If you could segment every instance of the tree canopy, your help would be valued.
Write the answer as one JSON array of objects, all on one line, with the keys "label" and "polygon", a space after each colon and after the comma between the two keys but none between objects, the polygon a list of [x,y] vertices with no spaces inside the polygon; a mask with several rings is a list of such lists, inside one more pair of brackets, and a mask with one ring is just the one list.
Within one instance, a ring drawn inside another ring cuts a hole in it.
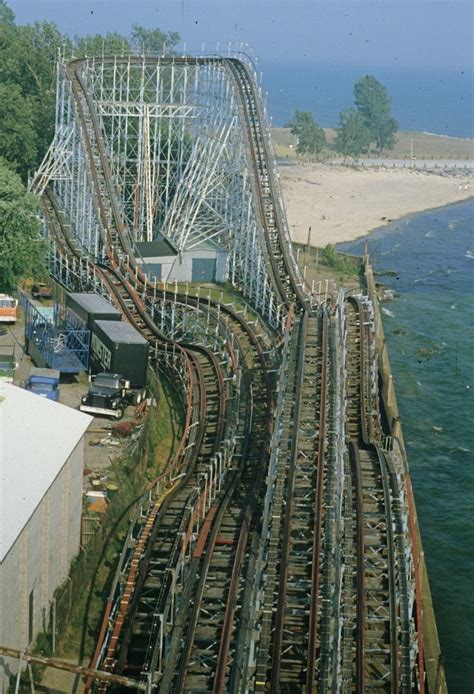
[{"label": "tree canopy", "polygon": [[90,35],[83,37],[75,37],[74,55],[78,57],[89,57],[105,55],[122,55],[130,51],[130,45],[128,39],[120,34],[115,32],[110,32],[103,35],[102,34]]},{"label": "tree canopy", "polygon": [[37,161],[37,139],[34,126],[36,105],[34,98],[24,96],[16,84],[0,84],[0,121],[1,125],[0,156],[11,162],[15,162],[19,172],[25,177],[28,171],[33,169]]},{"label": "tree canopy", "polygon": [[165,51],[167,53],[172,52],[181,39],[179,33],[175,32],[164,32],[159,29],[148,29],[136,24],[132,26],[131,37],[131,43],[133,48],[138,52],[155,53],[159,54]]},{"label": "tree canopy", "polygon": [[3,101],[11,96],[11,103],[0,104],[0,154],[15,164],[26,182],[27,172],[37,168],[53,137],[55,105],[57,49],[67,41],[54,24],[46,22],[29,25],[16,26],[6,22],[2,23],[0,14],[0,85]]},{"label": "tree canopy", "polygon": [[5,0],[0,0],[0,25],[2,24],[9,25],[7,24],[14,26],[15,16],[12,10],[7,5]]},{"label": "tree canopy", "polygon": [[380,152],[384,149],[393,147],[395,141],[394,136],[398,129],[398,124],[391,112],[391,101],[386,89],[376,78],[371,75],[366,75],[357,81],[354,87],[354,91],[355,103],[357,110],[363,118],[366,126],[371,134],[371,138],[375,143]]},{"label": "tree canopy", "polygon": [[0,290],[9,291],[14,289],[18,279],[25,274],[39,275],[42,271],[45,247],[45,243],[40,234],[40,223],[38,215],[39,205],[38,200],[31,194],[27,192],[19,176],[12,171],[8,163],[0,159]]},{"label": "tree canopy", "polygon": [[312,114],[307,112],[296,110],[293,118],[290,124],[292,134],[296,136],[297,142],[296,151],[300,154],[311,154],[315,155],[320,154],[324,147],[326,140],[324,131],[316,122]]},{"label": "tree canopy", "polygon": [[22,274],[29,273],[36,275],[43,272],[44,243],[39,236],[40,223],[38,217],[39,209],[34,197],[26,192],[24,185],[28,177],[40,164],[53,137],[56,93],[56,66],[59,48],[67,55],[78,57],[128,53],[133,50],[157,53],[173,51],[180,39],[176,32],[164,32],[157,28],[149,29],[137,25],[133,26],[128,37],[115,33],[75,38],[74,43],[51,22],[40,22],[24,25],[15,25],[15,16],[5,0],[0,0],[0,258],[0,291],[13,289],[15,282]]},{"label": "tree canopy", "polygon": [[336,150],[340,153],[346,156],[357,157],[368,150],[372,137],[371,133],[365,123],[365,120],[362,114],[354,108],[350,108],[340,113],[339,118],[339,125],[335,132],[337,132],[335,142]]},{"label": "tree canopy", "polygon": [[[15,163],[18,171],[26,182],[27,173],[38,167],[53,137],[56,89],[56,65],[59,48],[66,54],[77,57],[128,53],[134,50],[155,53],[172,52],[180,40],[179,33],[162,31],[158,28],[149,29],[134,24],[128,37],[114,32],[83,37],[75,37],[74,43],[51,22],[38,22],[28,25],[15,25],[15,15],[4,0],[0,0],[0,72],[1,102],[11,94],[12,103],[0,105],[0,155]],[[20,117],[13,129],[16,113]]]}]

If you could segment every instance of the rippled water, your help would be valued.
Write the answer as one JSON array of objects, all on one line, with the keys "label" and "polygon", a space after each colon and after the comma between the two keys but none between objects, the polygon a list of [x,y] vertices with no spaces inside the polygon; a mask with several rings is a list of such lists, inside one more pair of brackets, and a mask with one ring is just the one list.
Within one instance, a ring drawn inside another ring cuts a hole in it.
[{"label": "rippled water", "polygon": [[[391,97],[394,114],[402,130],[430,131],[435,133],[463,137],[473,137],[472,75],[467,72],[410,70],[393,67],[376,70],[374,74],[386,87]],[[311,62],[296,63],[287,59],[281,62],[264,62],[262,66],[263,72],[263,88],[269,92],[269,109],[276,126],[286,125],[292,118],[296,109],[310,111],[321,125],[330,127],[337,125],[340,111],[352,105],[354,83],[364,74],[361,69],[353,66],[338,66],[318,65]]]},{"label": "rippled water", "polygon": [[[377,278],[397,293],[395,300],[383,305],[384,324],[414,486],[421,531],[450,693],[474,692],[474,407],[474,372],[473,368],[474,320],[474,200],[408,217],[368,236],[369,250],[376,271],[391,270],[397,274]],[[339,245],[340,250],[361,254],[365,241]]]}]

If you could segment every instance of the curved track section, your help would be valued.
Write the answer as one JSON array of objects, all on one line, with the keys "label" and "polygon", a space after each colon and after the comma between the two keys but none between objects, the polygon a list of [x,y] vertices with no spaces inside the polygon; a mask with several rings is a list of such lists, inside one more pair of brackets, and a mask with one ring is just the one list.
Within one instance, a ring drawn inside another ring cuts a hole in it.
[{"label": "curved track section", "polygon": [[[241,269],[246,273],[260,273],[263,267],[268,274],[260,289],[261,297],[256,302],[256,309],[264,312],[272,324],[282,329],[285,313],[293,300],[299,308],[309,300],[303,289],[303,282],[293,256],[281,195],[268,140],[259,90],[256,84],[252,70],[243,62],[234,58],[204,57],[151,58],[130,56],[126,58],[104,57],[92,65],[122,67],[140,72],[160,65],[160,69],[210,69],[223,70],[233,88],[247,154],[248,170],[254,172],[250,176],[255,218],[258,230],[258,244],[263,256],[260,260],[256,256],[251,262],[256,263],[255,268]],[[92,95],[90,82],[95,82],[88,70],[92,70],[87,59],[77,59],[66,64],[64,70],[71,95],[75,120],[83,143],[84,155],[88,162],[89,190],[95,198],[96,219],[100,229],[100,243],[104,257],[113,255],[117,260],[125,256],[133,258],[133,242],[124,211],[121,196],[113,175],[106,140],[106,130],[101,113],[100,95]],[[237,276],[240,270],[234,268],[232,276]],[[230,231],[230,244],[234,235],[236,231]],[[95,232],[88,230],[87,238]],[[247,283],[248,279],[242,285],[243,292]]]},{"label": "curved track section", "polygon": [[[259,250],[242,272],[263,276],[260,304],[250,292],[246,293],[277,333],[262,338],[243,315],[220,303],[150,285],[134,259],[133,241],[107,145],[107,131],[92,92],[87,60],[71,61],[65,69],[74,105],[100,237],[94,253],[73,233],[52,192],[45,191],[45,215],[56,239],[56,253],[63,267],[73,263],[76,279],[110,297],[126,317],[148,340],[162,366],[175,368],[188,406],[185,430],[178,454],[146,504],[146,520],[138,518],[120,568],[127,581],[115,580],[93,664],[146,682],[151,691],[170,692],[362,691],[412,692],[424,674],[416,672],[422,645],[416,633],[414,580],[406,472],[395,441],[383,438],[378,406],[378,374],[373,311],[365,297],[348,297],[346,302],[347,338],[346,381],[339,361],[341,327],[328,305],[312,313],[293,256],[277,179],[273,171],[259,94],[250,68],[243,62],[229,57],[175,58],[103,58],[101,63],[149,69],[190,65],[225,72],[232,87],[245,142],[245,158],[257,223]],[[279,372],[278,416],[274,423],[271,366]],[[344,416],[349,447],[344,461],[344,432],[336,418]],[[254,243],[241,235],[241,244]]]},{"label": "curved track section", "polygon": [[324,311],[317,315],[304,314],[295,320],[290,357],[292,364],[284,414],[279,470],[276,481],[275,498],[279,504],[273,508],[272,514],[261,633],[255,678],[255,691],[312,691],[321,636],[321,602],[324,595],[327,574],[330,569],[324,553],[325,508],[332,490],[328,482],[328,430],[330,410],[329,389],[331,378],[330,339],[330,316]]},{"label": "curved track section", "polygon": [[273,271],[273,276],[278,288],[278,293],[289,307],[290,302],[295,302],[301,307],[307,300],[303,291],[303,283],[291,250],[291,244],[285,216],[282,207],[281,196],[274,172],[266,138],[266,128],[260,98],[249,70],[244,63],[235,59],[229,59],[226,63],[230,68],[237,85],[249,146],[249,153],[253,170],[257,173],[256,188],[262,227],[266,244],[268,259]]},{"label": "curved track section", "polygon": [[[350,482],[346,492],[344,512],[346,525],[345,557],[349,569],[345,575],[343,591],[349,607],[345,614],[348,623],[343,631],[342,654],[343,691],[351,691],[355,683],[357,691],[410,692],[417,678],[415,663],[417,640],[413,638],[415,628],[412,607],[409,603],[410,562],[406,554],[411,552],[404,513],[405,506],[401,486],[404,482],[389,451],[383,451],[377,421],[371,408],[370,371],[370,341],[367,335],[366,308],[358,297],[349,297],[346,303],[349,336],[348,347],[348,401],[349,465],[346,469]],[[355,591],[355,599],[351,601],[349,597]],[[355,632],[356,648],[352,647]]]}]

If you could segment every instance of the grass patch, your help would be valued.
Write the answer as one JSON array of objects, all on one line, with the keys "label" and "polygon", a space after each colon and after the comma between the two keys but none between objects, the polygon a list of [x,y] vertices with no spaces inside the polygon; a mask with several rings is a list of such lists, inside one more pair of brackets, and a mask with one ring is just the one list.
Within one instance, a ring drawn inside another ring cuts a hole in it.
[{"label": "grass patch", "polygon": [[344,277],[349,276],[355,276],[359,274],[359,266],[346,256],[337,252],[335,248],[332,244],[327,244],[323,249],[321,257],[322,264],[330,268],[335,271],[340,275]]},{"label": "grass patch", "polygon": [[150,420],[148,424],[146,447],[146,475],[149,480],[156,478],[165,468],[167,464],[174,456],[182,436],[185,413],[182,401],[172,384],[167,377],[162,376],[160,383],[160,395],[157,415]]},{"label": "grass patch", "polygon": [[210,295],[211,300],[223,304],[228,304],[233,305],[235,311],[246,312],[248,320],[255,320],[260,317],[251,306],[244,298],[241,293],[232,286],[230,282],[218,285],[192,283],[178,284],[178,291],[185,294],[187,290],[189,295],[195,297],[199,294],[200,300],[204,303]]},{"label": "grass patch", "polygon": [[183,429],[184,409],[178,394],[171,381],[162,376],[155,394],[157,405],[149,414],[142,437],[130,451],[112,464],[108,476],[116,480],[119,490],[111,499],[103,524],[91,540],[86,550],[79,555],[70,571],[68,583],[56,592],[58,623],[62,625],[59,635],[56,657],[69,658],[77,662],[88,663],[92,657],[99,633],[106,601],[109,594],[122,548],[130,523],[136,512],[136,505],[147,483],[158,476],[177,449]]},{"label": "grass patch", "polygon": [[[469,138],[458,138],[414,131],[398,131],[395,136],[395,148],[383,152],[382,157],[376,150],[362,156],[365,158],[382,158],[411,159],[412,154],[418,160],[442,159],[453,160],[468,160],[474,158],[474,140]],[[303,161],[304,159],[295,153],[296,141],[289,128],[271,128],[271,136],[276,156],[291,161]],[[324,128],[327,143],[323,153],[323,157],[335,158],[341,156],[336,152],[334,143],[336,132],[334,128]]]},{"label": "grass patch", "polygon": [[[306,283],[309,287],[314,286],[314,289],[324,293],[324,280],[333,281],[340,285],[346,285],[352,287],[359,283],[361,268],[360,258],[346,254],[337,252],[334,246],[330,244],[323,249],[302,244],[294,243],[295,252],[295,256],[299,258],[298,263],[302,274],[306,266]],[[318,290],[318,284],[321,285]]]}]

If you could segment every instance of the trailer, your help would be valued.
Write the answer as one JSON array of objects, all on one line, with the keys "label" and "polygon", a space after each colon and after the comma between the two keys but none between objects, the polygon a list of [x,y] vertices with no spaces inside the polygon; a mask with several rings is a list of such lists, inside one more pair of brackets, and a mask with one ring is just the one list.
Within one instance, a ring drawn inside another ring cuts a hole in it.
[{"label": "trailer", "polygon": [[69,319],[74,323],[74,318],[78,319],[88,330],[92,330],[94,321],[98,320],[121,321],[123,315],[112,304],[99,294],[91,293],[68,293],[66,296],[66,308]]},{"label": "trailer", "polygon": [[125,321],[95,320],[92,325],[90,357],[90,366],[93,373],[110,372],[121,375],[125,380],[129,382],[132,389],[139,389],[145,387],[147,372],[149,343],[135,328]]},{"label": "trailer", "polygon": [[23,294],[22,301],[25,314],[25,345],[26,351],[38,367],[56,369],[63,373],[76,374],[88,369],[90,333],[81,322],[79,326],[71,323],[66,316],[62,315],[58,304],[48,307],[44,307],[27,299]]}]

